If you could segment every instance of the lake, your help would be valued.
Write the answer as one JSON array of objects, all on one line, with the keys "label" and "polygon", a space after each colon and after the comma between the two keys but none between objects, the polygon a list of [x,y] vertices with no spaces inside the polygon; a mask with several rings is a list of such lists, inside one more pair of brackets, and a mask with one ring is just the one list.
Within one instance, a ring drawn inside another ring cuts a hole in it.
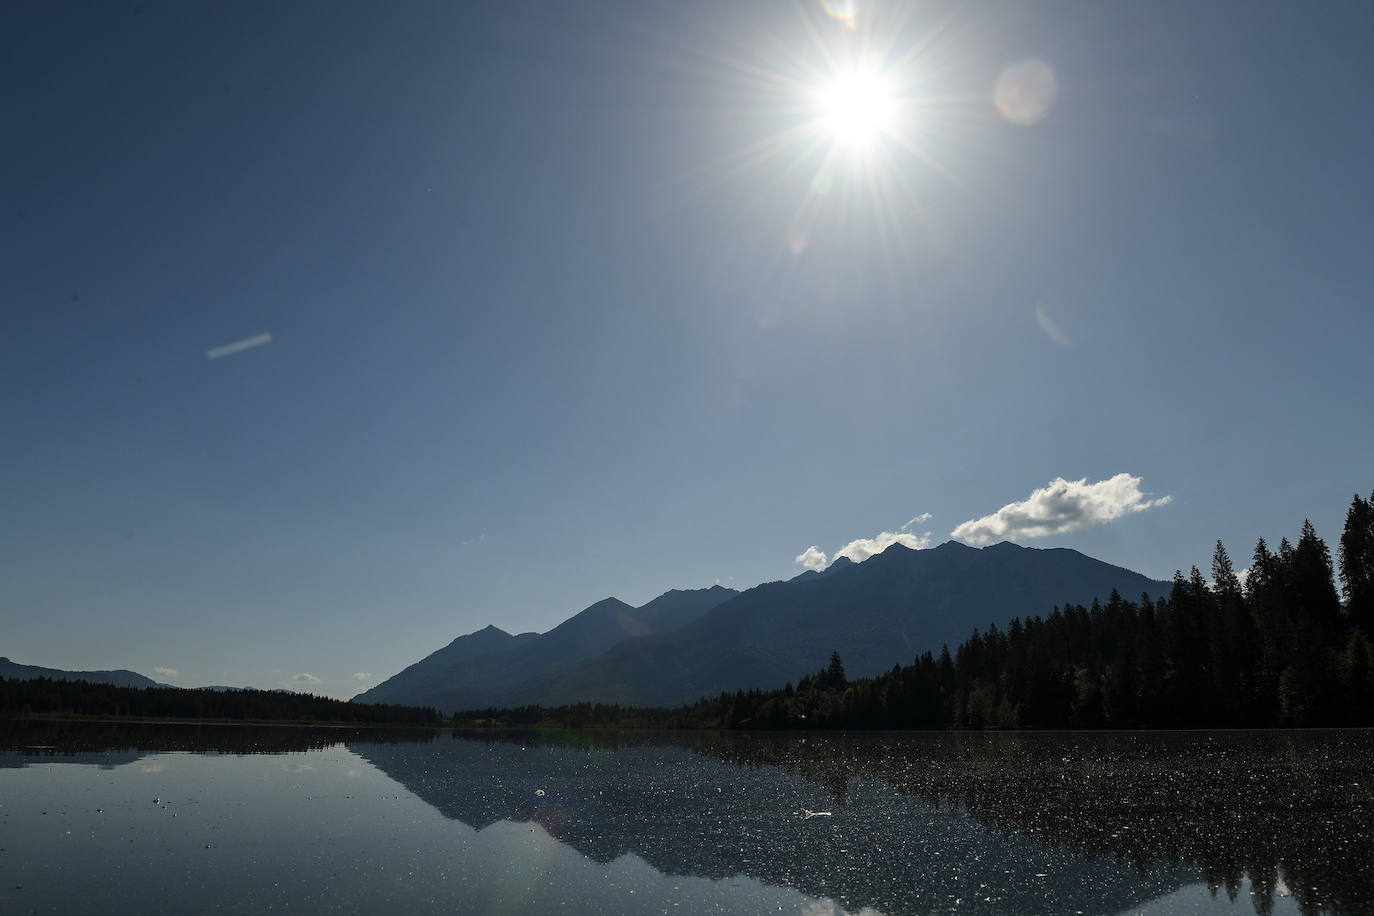
[{"label": "lake", "polygon": [[455,732],[187,724],[36,722],[0,722],[0,912],[127,912],[798,913],[1230,913],[1374,912],[1374,731],[1132,733],[837,733]]}]

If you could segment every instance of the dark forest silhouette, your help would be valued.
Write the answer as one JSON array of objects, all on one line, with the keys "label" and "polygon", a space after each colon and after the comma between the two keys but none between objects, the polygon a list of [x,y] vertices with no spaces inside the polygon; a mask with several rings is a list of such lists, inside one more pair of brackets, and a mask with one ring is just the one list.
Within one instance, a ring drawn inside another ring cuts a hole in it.
[{"label": "dark forest silhouette", "polygon": [[441,725],[440,713],[430,708],[355,703],[309,694],[285,691],[158,688],[134,688],[71,680],[0,678],[0,717],[59,716],[202,719],[312,723]]},{"label": "dark forest silhouette", "polygon": [[1328,546],[1305,521],[1295,545],[1285,537],[1274,551],[1260,538],[1243,583],[1221,541],[1216,542],[1210,583],[1198,568],[1176,573],[1168,596],[1130,600],[1113,591],[1104,602],[1058,607],[1048,614],[976,631],[952,652],[946,647],[874,678],[848,680],[838,653],[825,669],[780,689],[728,692],[676,709],[639,709],[599,704],[470,711],[458,717],[469,722],[611,726],[844,729],[1119,728],[1347,726],[1374,724],[1374,501],[1354,496],[1338,549],[1340,590]]}]

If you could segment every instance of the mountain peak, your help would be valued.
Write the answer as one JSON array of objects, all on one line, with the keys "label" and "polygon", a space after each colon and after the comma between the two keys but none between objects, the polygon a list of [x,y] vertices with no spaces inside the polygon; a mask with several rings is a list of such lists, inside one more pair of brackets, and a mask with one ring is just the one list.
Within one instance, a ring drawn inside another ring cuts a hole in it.
[{"label": "mountain peak", "polygon": [[631,606],[617,598],[612,596],[598,601],[584,609],[583,613],[590,611],[611,611],[632,610]]},{"label": "mountain peak", "polygon": [[510,634],[494,625],[489,625],[467,634],[461,635],[453,640],[447,647],[451,648],[458,647],[473,643],[486,643],[496,639],[505,639],[510,638]]},{"label": "mountain peak", "polygon": [[1031,549],[1007,540],[981,548],[985,551],[1003,551],[1007,552],[1014,551]]},{"label": "mountain peak", "polygon": [[1111,592],[1159,594],[1170,586],[1069,550],[1025,548],[1006,543],[983,549],[952,540],[928,550],[890,549],[860,564],[842,556],[821,574],[810,569],[786,583],[766,583],[739,595],[725,589],[673,590],[636,609],[607,598],[518,648],[455,664],[452,658],[423,672],[403,672],[367,699],[434,706],[447,710],[536,703],[615,702],[643,705],[672,705],[727,690],[773,687],[821,668],[832,650],[840,652],[852,676],[871,676],[942,644],[957,645],[973,628],[1039,614],[1067,601],[1086,604]]}]

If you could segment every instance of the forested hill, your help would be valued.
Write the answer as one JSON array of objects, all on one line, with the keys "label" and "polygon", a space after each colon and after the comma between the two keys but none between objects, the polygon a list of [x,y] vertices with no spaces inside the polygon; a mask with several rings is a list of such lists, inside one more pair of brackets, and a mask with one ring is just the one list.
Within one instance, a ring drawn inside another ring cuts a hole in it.
[{"label": "forested hill", "polygon": [[876,677],[850,680],[838,652],[824,670],[778,689],[726,692],[677,709],[644,710],[602,704],[476,712],[468,717],[507,722],[745,728],[1156,728],[1374,725],[1374,499],[1353,498],[1338,549],[1339,587],[1329,547],[1306,522],[1295,544],[1284,538],[1274,550],[1261,538],[1242,580],[1222,543],[1216,543],[1209,581],[1199,569],[1176,574],[1166,597],[1129,599],[1114,590],[1105,601],[1070,605],[975,632],[952,651],[927,652]]},{"label": "forested hill", "polygon": [[6,657],[0,657],[0,678],[26,679],[45,678],[56,680],[78,680],[93,683],[103,683],[126,687],[146,687],[165,686],[139,673],[125,669],[92,671],[70,671],[16,663]]},{"label": "forested hill", "polygon": [[0,677],[0,716],[67,716],[113,718],[158,718],[319,723],[440,725],[440,716],[434,709],[389,705],[363,704],[286,691],[155,688],[132,688],[100,683],[53,679],[11,679]]}]

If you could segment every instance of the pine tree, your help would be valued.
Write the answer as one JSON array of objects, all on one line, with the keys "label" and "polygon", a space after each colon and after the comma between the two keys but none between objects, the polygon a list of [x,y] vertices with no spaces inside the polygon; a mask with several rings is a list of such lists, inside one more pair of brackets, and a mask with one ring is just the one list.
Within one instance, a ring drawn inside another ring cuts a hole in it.
[{"label": "pine tree", "polygon": [[846,686],[847,680],[843,663],[839,651],[833,651],[825,674],[826,686],[833,690],[839,690]]},{"label": "pine tree", "polygon": [[1326,544],[1316,533],[1310,521],[1305,520],[1294,555],[1292,570],[1293,597],[1297,606],[1296,611],[1302,615],[1303,630],[1312,634],[1316,647],[1327,648],[1337,644],[1340,630],[1340,604],[1334,583],[1330,552]]},{"label": "pine tree", "polygon": [[1253,724],[1260,720],[1256,709],[1256,665],[1260,660],[1257,634],[1239,582],[1224,544],[1218,539],[1212,563],[1215,619],[1211,632],[1213,668],[1212,687],[1223,721]]},{"label": "pine tree", "polygon": [[1338,551],[1341,583],[1350,621],[1367,635],[1374,636],[1374,493],[1368,502],[1356,494],[1349,508]]},{"label": "pine tree", "polygon": [[1233,566],[1222,540],[1217,540],[1212,563],[1213,583],[1214,590],[1219,598],[1233,596],[1239,596],[1241,590],[1239,581],[1234,571]]}]

